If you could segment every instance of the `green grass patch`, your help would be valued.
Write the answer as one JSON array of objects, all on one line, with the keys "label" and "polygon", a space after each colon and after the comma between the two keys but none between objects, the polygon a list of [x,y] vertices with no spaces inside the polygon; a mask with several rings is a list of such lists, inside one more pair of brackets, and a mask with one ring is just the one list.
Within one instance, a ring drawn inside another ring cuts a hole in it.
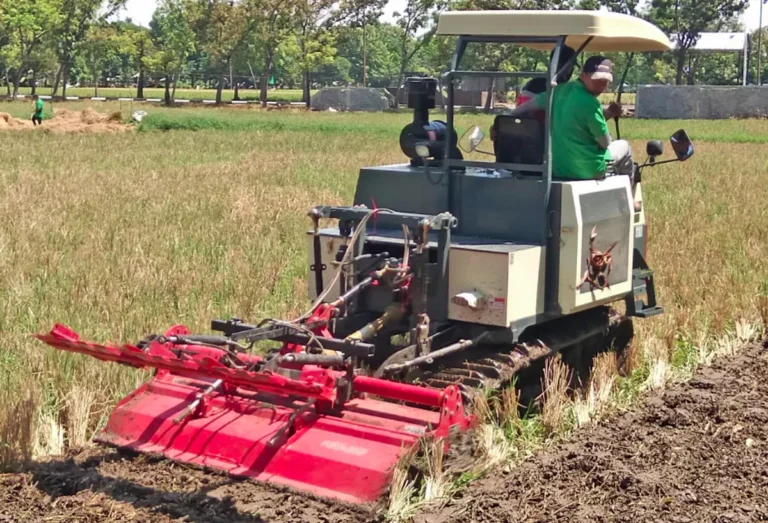
[{"label": "green grass patch", "polygon": [[[216,100],[216,89],[177,89],[175,99],[201,100]],[[302,91],[297,89],[279,89],[268,91],[267,95],[268,101],[295,102],[300,102],[302,97]],[[98,88],[98,96],[110,98],[120,97],[133,98],[137,97],[137,90],[133,88]],[[67,96],[88,97],[97,96],[93,88],[85,87],[67,88]],[[239,91],[239,100],[255,101],[259,100],[259,90],[243,89]],[[144,98],[164,98],[164,88],[144,88]],[[231,101],[234,97],[234,90],[222,90],[222,100]],[[39,87],[36,91],[38,95],[50,95],[53,89],[49,87]],[[20,94],[30,96],[31,88],[23,87],[19,89]]]}]

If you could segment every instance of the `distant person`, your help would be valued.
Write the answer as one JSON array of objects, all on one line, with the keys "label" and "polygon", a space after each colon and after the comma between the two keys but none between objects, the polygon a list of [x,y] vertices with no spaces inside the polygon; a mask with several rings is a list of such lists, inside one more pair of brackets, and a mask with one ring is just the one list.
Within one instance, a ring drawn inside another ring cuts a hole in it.
[{"label": "distant person", "polygon": [[37,95],[33,95],[33,110],[32,119],[33,125],[37,126],[42,124],[44,107],[44,103],[42,99]]}]

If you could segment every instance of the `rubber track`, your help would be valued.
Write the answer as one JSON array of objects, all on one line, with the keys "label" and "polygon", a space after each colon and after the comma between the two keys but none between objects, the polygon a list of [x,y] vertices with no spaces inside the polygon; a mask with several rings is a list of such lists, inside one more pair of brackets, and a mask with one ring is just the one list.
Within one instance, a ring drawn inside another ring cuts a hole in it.
[{"label": "rubber track", "polygon": [[[564,319],[558,327],[546,330],[557,334],[544,335],[528,341],[524,341],[505,348],[497,345],[487,345],[474,348],[453,356],[446,357],[423,369],[423,373],[418,381],[432,387],[441,388],[457,383],[465,393],[468,389],[487,388],[494,390],[505,388],[512,384],[514,378],[537,361],[559,352],[564,352],[581,344],[591,354],[610,349],[612,344],[622,349],[627,346],[632,336],[631,319],[611,309],[605,317],[581,322]],[[605,328],[599,328],[600,322]]]}]

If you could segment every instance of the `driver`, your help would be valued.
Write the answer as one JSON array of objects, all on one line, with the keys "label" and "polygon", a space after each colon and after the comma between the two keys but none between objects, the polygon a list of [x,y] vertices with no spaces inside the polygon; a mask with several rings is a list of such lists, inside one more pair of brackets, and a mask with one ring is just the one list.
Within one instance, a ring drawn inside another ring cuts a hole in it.
[{"label": "driver", "polygon": [[[624,140],[612,141],[606,119],[621,116],[621,106],[614,101],[604,111],[597,97],[608,88],[613,79],[611,61],[602,56],[592,56],[585,63],[577,79],[555,87],[553,92],[552,121],[553,178],[564,180],[596,179],[602,178],[607,174],[633,175],[633,161],[629,143]],[[546,93],[541,93],[530,102],[512,111],[510,115],[517,116],[533,110],[543,110],[546,104]]]}]

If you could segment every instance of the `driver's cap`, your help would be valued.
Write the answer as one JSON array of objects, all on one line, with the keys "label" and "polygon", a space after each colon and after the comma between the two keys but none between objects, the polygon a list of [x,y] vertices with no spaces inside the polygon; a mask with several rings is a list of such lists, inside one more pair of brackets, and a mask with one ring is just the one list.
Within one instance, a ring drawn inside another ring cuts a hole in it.
[{"label": "driver's cap", "polygon": [[581,71],[594,79],[603,79],[613,82],[612,69],[613,65],[611,61],[603,56],[591,56],[585,63]]}]

